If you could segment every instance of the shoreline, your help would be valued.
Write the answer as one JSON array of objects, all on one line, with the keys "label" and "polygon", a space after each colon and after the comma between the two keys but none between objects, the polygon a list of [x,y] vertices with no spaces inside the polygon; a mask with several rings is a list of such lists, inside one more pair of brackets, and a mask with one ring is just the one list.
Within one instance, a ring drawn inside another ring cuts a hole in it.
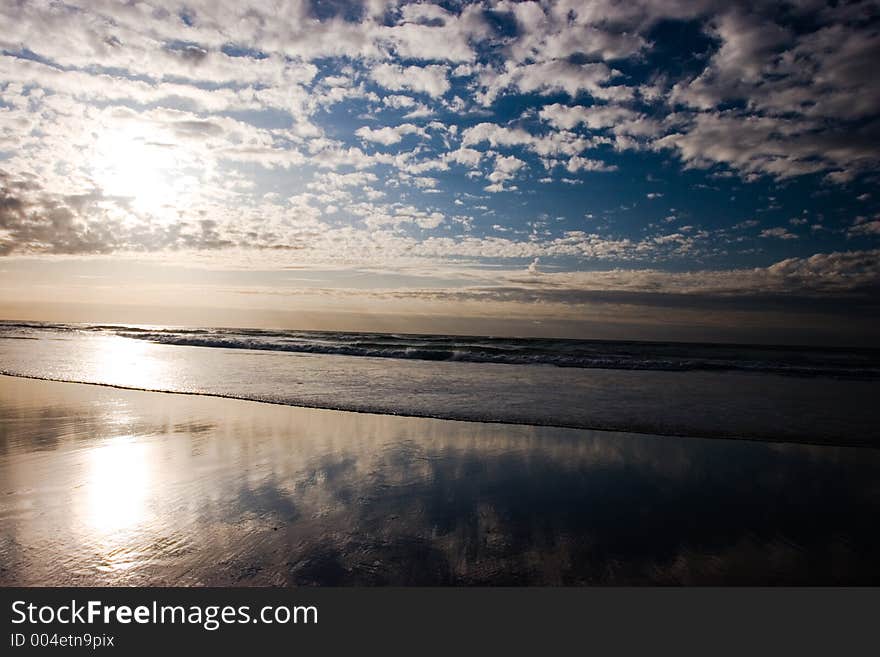
[{"label": "shoreline", "polygon": [[138,392],[224,399],[286,407],[380,416],[460,422],[479,424],[536,427],[604,432],[614,434],[634,434],[659,437],[716,440],[728,440],[776,444],[804,445],[822,447],[841,447],[874,450],[880,450],[880,445],[874,441],[846,441],[830,438],[826,440],[813,438],[793,439],[789,436],[776,439],[769,436],[750,436],[732,433],[687,433],[664,431],[662,427],[654,428],[621,428],[596,425],[582,425],[571,423],[555,423],[520,421],[513,419],[488,419],[464,415],[440,415],[385,412],[379,410],[285,402],[280,400],[260,399],[209,392],[181,391],[153,388],[141,388],[109,383],[77,381],[12,373],[0,370],[0,377],[97,387]]}]

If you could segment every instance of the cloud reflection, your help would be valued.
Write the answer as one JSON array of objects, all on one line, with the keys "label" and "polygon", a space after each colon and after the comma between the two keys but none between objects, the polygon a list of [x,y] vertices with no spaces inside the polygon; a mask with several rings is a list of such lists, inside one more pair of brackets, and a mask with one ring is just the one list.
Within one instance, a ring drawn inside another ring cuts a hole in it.
[{"label": "cloud reflection", "polygon": [[[5,584],[350,585],[424,584],[865,583],[880,581],[875,555],[880,543],[875,522],[880,500],[875,484],[880,454],[874,450],[672,438],[365,415],[1,378],[0,415],[54,432],[53,448],[2,439],[0,519]],[[85,433],[106,420],[111,401],[139,430],[95,440]],[[43,425],[36,408],[62,409],[67,423]]]}]

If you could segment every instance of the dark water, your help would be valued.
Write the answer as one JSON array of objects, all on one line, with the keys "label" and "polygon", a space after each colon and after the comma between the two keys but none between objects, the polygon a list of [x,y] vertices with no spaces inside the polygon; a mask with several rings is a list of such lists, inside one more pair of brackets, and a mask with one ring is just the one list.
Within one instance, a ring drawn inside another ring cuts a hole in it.
[{"label": "dark water", "polygon": [[880,450],[657,436],[368,415],[0,377],[0,584],[313,585],[880,584]]},{"label": "dark water", "polygon": [[39,337],[39,332],[95,332],[170,345],[416,360],[519,365],[552,365],[562,367],[670,371],[736,371],[804,376],[823,376],[868,379],[880,379],[880,349],[650,342],[436,335],[411,335],[344,332],[211,328],[174,328],[109,325],[79,325],[26,322],[0,322],[0,337],[17,334],[27,337]]}]

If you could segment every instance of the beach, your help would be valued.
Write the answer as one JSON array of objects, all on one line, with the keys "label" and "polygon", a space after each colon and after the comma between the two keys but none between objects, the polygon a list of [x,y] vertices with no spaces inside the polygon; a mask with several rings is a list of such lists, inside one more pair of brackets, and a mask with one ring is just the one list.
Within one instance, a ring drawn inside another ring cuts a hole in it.
[{"label": "beach", "polygon": [[495,423],[480,423],[313,409],[214,397],[150,392],[0,376],[0,583],[4,585],[180,585],[291,586],[314,585],[859,584],[880,583],[878,512],[880,508],[880,449],[665,436]]}]

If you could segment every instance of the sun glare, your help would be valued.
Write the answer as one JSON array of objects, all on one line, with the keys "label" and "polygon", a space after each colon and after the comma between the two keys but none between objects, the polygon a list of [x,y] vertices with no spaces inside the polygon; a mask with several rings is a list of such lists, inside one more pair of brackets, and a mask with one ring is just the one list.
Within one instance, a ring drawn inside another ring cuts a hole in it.
[{"label": "sun glare", "polygon": [[109,130],[100,134],[95,145],[91,169],[92,178],[105,195],[128,198],[133,210],[160,216],[174,206],[179,165],[177,147],[163,139],[163,135],[143,124],[134,124]]}]

